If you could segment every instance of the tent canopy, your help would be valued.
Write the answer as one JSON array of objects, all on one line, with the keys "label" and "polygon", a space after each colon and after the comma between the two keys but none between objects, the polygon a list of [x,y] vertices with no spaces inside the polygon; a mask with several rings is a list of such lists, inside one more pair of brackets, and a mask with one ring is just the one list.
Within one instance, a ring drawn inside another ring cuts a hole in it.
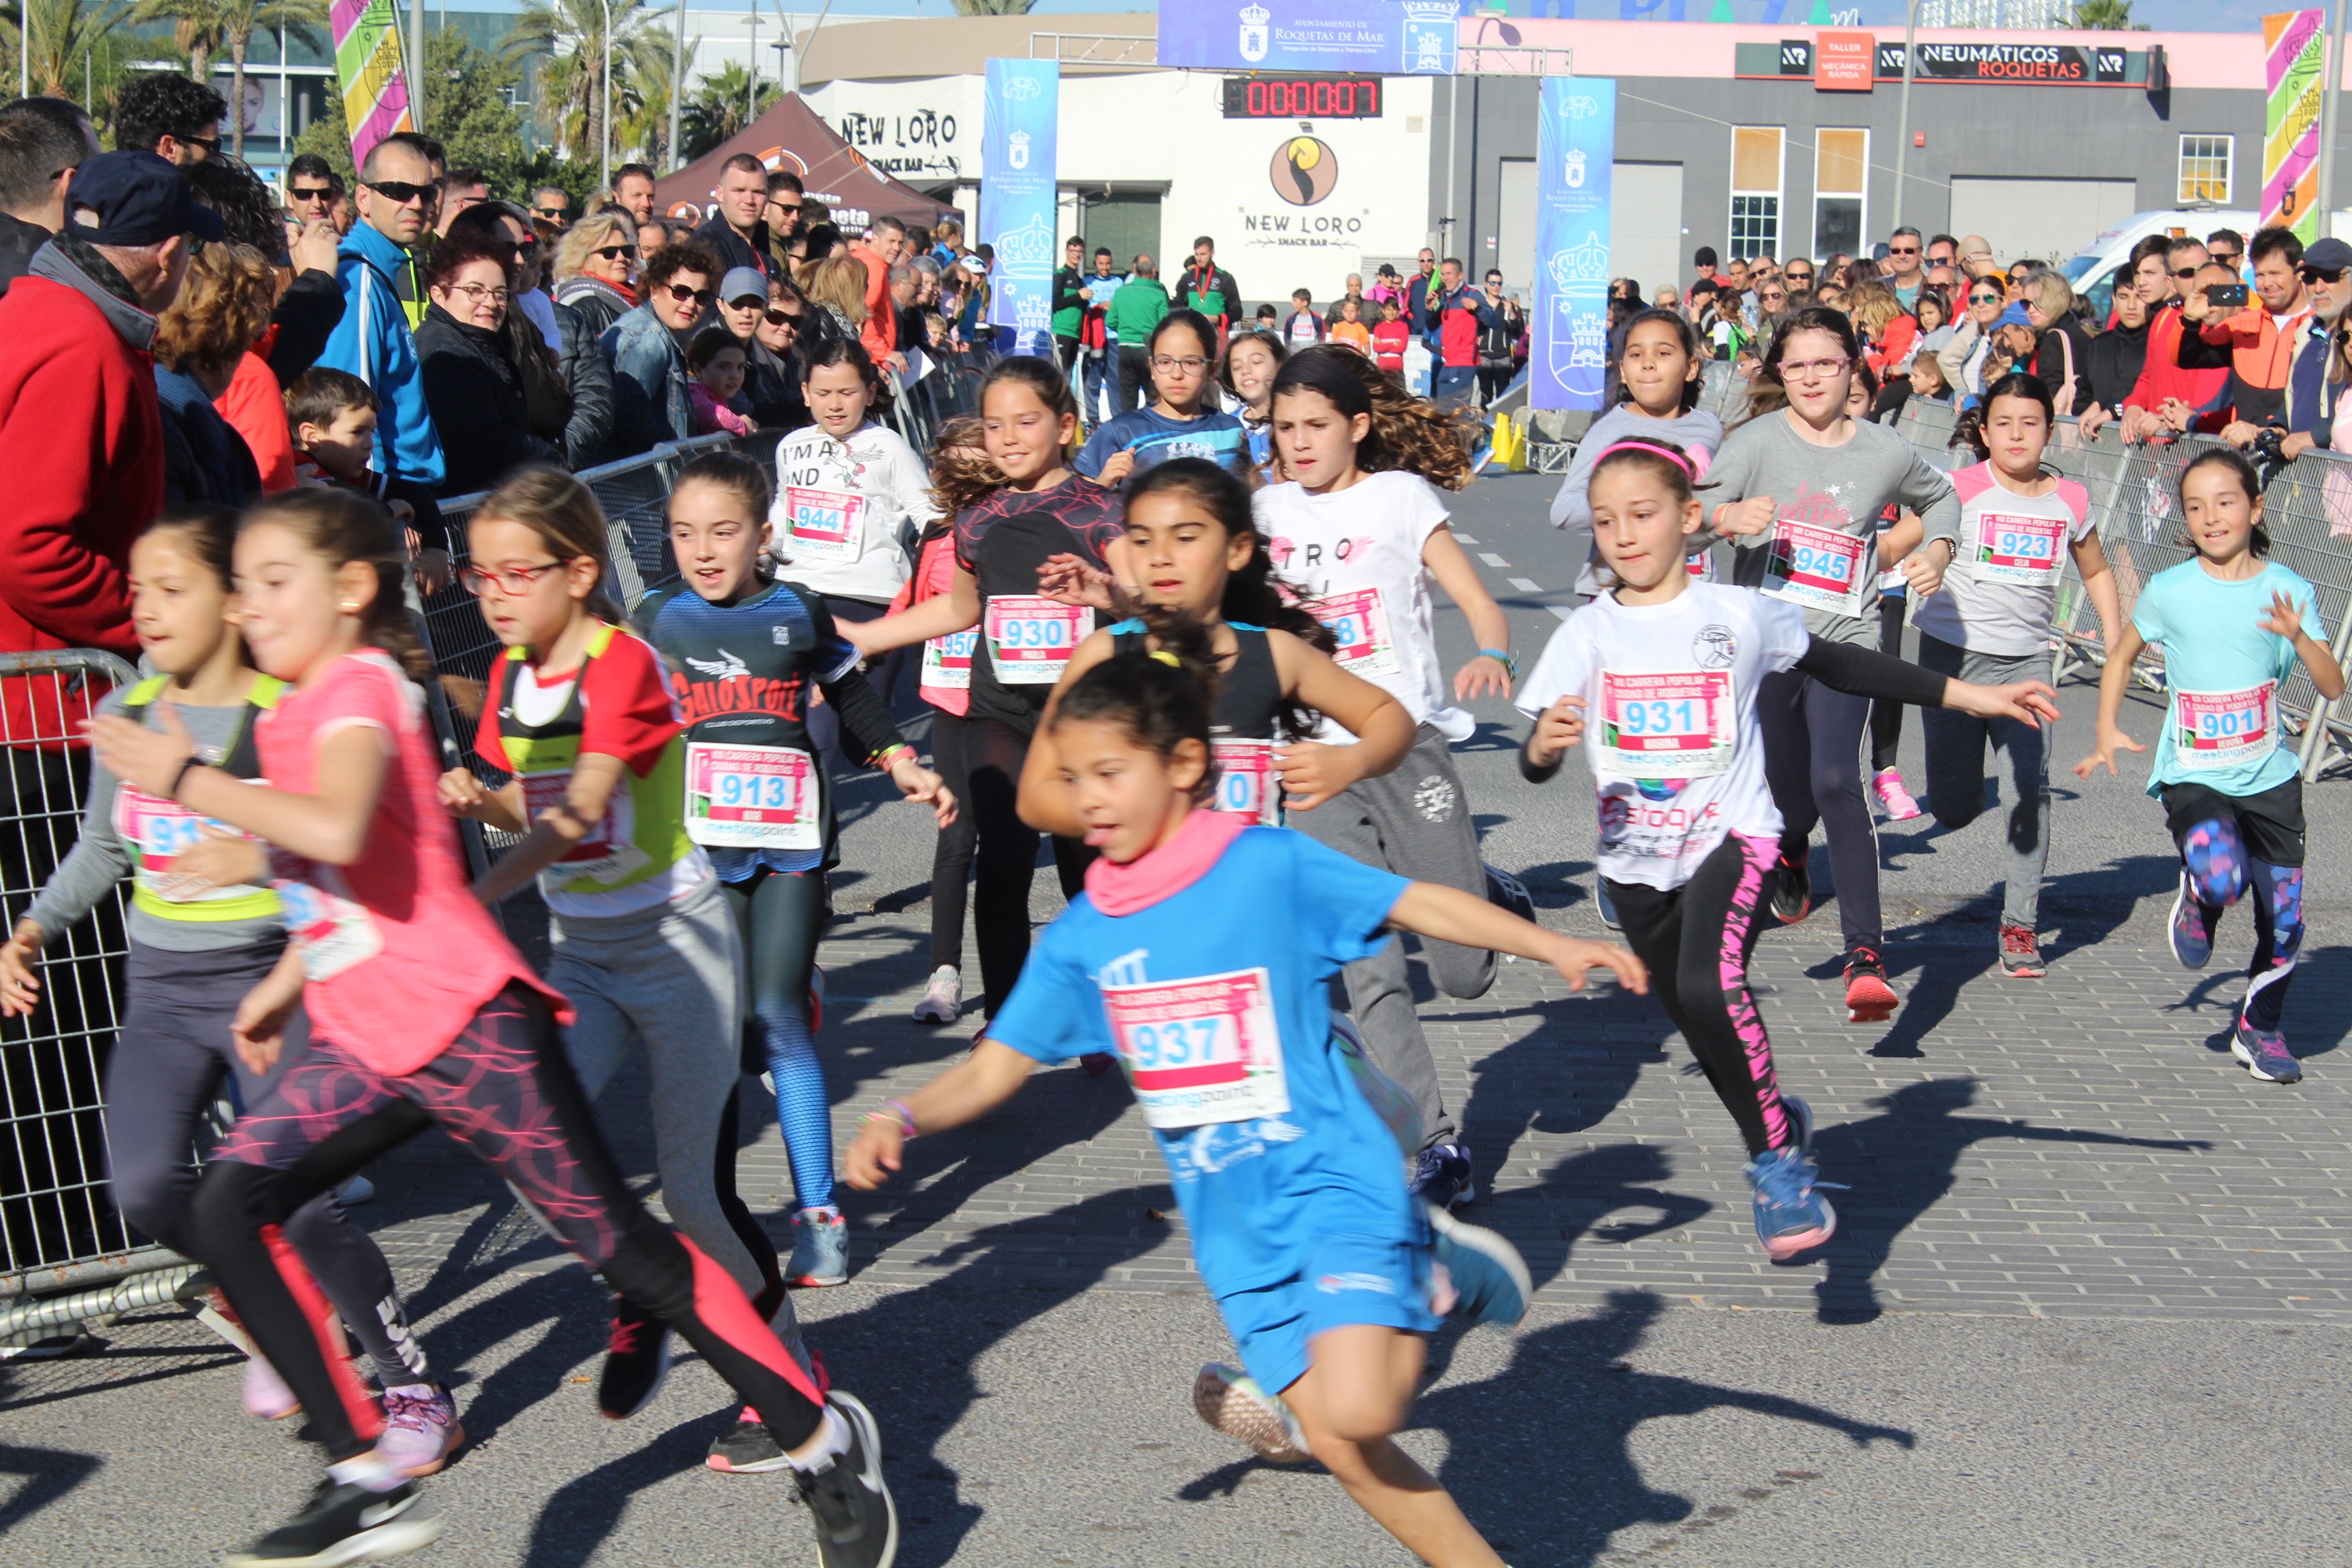
[{"label": "tent canopy", "polygon": [[713,209],[720,168],[730,156],[749,153],[771,170],[787,169],[802,176],[806,194],[827,205],[836,225],[863,229],[875,216],[890,216],[912,226],[935,226],[943,216],[962,216],[958,209],[924,195],[878,170],[842,140],[798,94],[788,93],[743,131],[681,170],[656,182],[656,209],[664,215],[702,222]]}]

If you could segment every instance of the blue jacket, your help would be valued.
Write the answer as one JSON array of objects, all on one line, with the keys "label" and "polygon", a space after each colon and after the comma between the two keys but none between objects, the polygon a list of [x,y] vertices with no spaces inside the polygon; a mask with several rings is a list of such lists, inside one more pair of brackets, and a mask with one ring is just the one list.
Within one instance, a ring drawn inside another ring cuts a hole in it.
[{"label": "blue jacket", "polygon": [[393,277],[408,260],[405,250],[364,223],[356,223],[339,247],[337,273],[346,307],[316,363],[356,376],[373,387],[379,400],[374,470],[394,479],[421,483],[437,489],[446,478],[443,449],[427,408],[417,353]]},{"label": "blue jacket", "polygon": [[686,359],[670,329],[655,316],[649,304],[641,304],[625,313],[603,334],[599,345],[614,370],[614,450],[622,457],[642,452],[657,444],[691,438],[695,431]]}]

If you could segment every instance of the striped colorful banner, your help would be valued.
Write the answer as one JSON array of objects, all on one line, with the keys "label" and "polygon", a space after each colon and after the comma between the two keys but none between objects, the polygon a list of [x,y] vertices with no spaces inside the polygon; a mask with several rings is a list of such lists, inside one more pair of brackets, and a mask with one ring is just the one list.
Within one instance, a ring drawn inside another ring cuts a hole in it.
[{"label": "striped colorful banner", "polygon": [[2263,226],[2288,226],[2308,245],[2319,237],[2316,183],[2324,49],[2324,12],[2315,9],[2265,16],[2263,20],[2266,51],[2267,109],[2263,156]]},{"label": "striped colorful banner", "polygon": [[363,163],[373,147],[389,134],[415,130],[403,65],[398,17],[392,0],[334,0],[331,14],[337,68],[355,164]]}]

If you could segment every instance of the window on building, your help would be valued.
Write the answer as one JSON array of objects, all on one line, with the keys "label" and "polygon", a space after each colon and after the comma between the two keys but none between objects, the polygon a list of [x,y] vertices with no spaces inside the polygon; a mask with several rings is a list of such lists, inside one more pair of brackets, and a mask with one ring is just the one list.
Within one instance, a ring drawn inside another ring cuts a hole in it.
[{"label": "window on building", "polygon": [[1815,204],[1812,254],[1817,257],[1863,254],[1869,132],[1865,130],[1824,129],[1818,132],[1815,153]]},{"label": "window on building", "polygon": [[2234,137],[2231,135],[2191,134],[2180,137],[2179,199],[2183,204],[2202,201],[2227,205],[2231,199]]},{"label": "window on building", "polygon": [[1784,132],[1780,128],[1734,127],[1732,185],[1728,258],[1781,253],[1780,241]]}]

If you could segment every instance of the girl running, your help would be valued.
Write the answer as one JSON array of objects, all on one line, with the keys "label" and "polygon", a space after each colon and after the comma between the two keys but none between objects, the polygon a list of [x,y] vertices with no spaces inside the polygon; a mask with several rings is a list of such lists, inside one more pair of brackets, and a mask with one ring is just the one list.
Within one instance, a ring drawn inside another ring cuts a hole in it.
[{"label": "girl running", "polygon": [[[1014,357],[1001,361],[983,381],[981,396],[984,447],[1003,484],[958,511],[955,525],[956,574],[950,589],[896,616],[845,628],[842,634],[869,654],[981,627],[971,660],[964,743],[975,835],[974,928],[988,1015],[1004,1004],[1030,945],[1029,895],[1041,835],[1017,811],[1018,784],[1045,700],[1076,647],[1094,630],[1094,610],[1062,604],[1040,593],[1040,571],[1053,556],[1071,554],[1124,584],[1132,581],[1117,493],[1073,472],[1062,457],[1075,433],[1076,414],[1066,378],[1043,359]],[[1066,896],[1076,896],[1089,852],[1076,838],[1055,837],[1055,856]]]},{"label": "girl running", "polygon": [[[2013,372],[1990,386],[1982,409],[1962,416],[1961,429],[1980,460],[1951,475],[1962,509],[1958,551],[1938,593],[1923,599],[1916,616],[1922,668],[1979,684],[2000,685],[2046,675],[2063,556],[2071,554],[2109,647],[2124,630],[2117,592],[2092,519],[2085,488],[2042,468],[2042,455],[2055,426],[2052,392],[2037,375]],[[1922,715],[1930,805],[1939,824],[1957,831],[1983,812],[1985,750],[1989,742],[1996,754],[2009,858],[1997,952],[2003,974],[2017,978],[2041,977],[2046,971],[2038,947],[2038,903],[2051,827],[2047,736],[2036,727],[1930,710]]]},{"label": "girl running", "polygon": [[[469,564],[459,575],[508,652],[492,665],[475,745],[484,763],[512,779],[493,794],[466,767],[444,773],[437,792],[446,810],[522,837],[473,888],[489,909],[537,877],[549,914],[552,958],[547,978],[576,1012],[565,1039],[571,1065],[587,1098],[598,1098],[635,1045],[644,1045],[651,1079],[651,1110],[664,1202],[679,1229],[720,1265],[796,1353],[799,1341],[774,1249],[735,1189],[741,943],[707,854],[688,835],[684,817],[685,741],[668,680],[652,647],[618,627],[624,614],[604,596],[606,520],[591,489],[561,470],[530,467],[509,479],[478,506],[468,527]],[[600,1409],[618,1420],[650,1404],[669,1367],[667,1329],[643,1308],[616,1296],[612,1338],[599,1388]]]},{"label": "girl running", "polygon": [[1602,965],[1637,992],[1643,972],[1622,950],[1546,931],[1467,893],[1379,871],[1291,834],[1199,807],[1215,786],[1207,670],[1163,649],[1114,654],[1069,685],[1050,724],[1068,805],[1103,857],[1088,869],[1087,892],[1045,932],[1036,960],[967,1059],[866,1121],[846,1158],[847,1180],[871,1189],[901,1166],[905,1139],[967,1123],[1010,1099],[1037,1065],[1116,1049],[1160,1146],[1192,1237],[1197,1263],[1256,1384],[1279,1397],[1265,1403],[1262,1444],[1281,1452],[1301,1445],[1402,1544],[1440,1568],[1495,1568],[1500,1562],[1435,1480],[1395,1446],[1424,1361],[1424,1342],[1451,1294],[1478,1320],[1514,1321],[1525,1310],[1525,1267],[1501,1238],[1414,1205],[1398,1178],[1398,1144],[1362,1091],[1334,1035],[1327,998],[1331,973],[1406,930],[1459,945],[1490,946],[1551,963],[1579,989],[1588,968]]},{"label": "girl running", "polygon": [[[257,1072],[232,1048],[230,1025],[244,996],[276,967],[287,946],[280,906],[257,841],[206,837],[212,823],[171,801],[143,794],[94,765],[81,836],[0,948],[0,1016],[28,1016],[40,1005],[42,949],[87,917],[126,874],[135,881],[128,925],[127,1005],[121,1036],[108,1061],[104,1100],[112,1188],[120,1212],[149,1237],[187,1257],[201,1257],[191,1212],[197,1178],[187,1159],[226,1077],[234,1076],[239,1104],[259,1104],[280,1074],[308,1056],[299,1035],[274,1070]],[[260,777],[256,722],[280,701],[286,684],[256,670],[230,618],[235,513],[209,507],[164,516],[131,549],[132,623],[156,675],[106,697],[98,711],[157,730],[168,710],[205,759],[241,781]],[[384,1394],[387,1422],[378,1450],[395,1470],[420,1475],[438,1468],[460,1437],[449,1396],[433,1383],[379,1247],[346,1217],[329,1191],[291,1211],[285,1237],[368,1354]],[[264,1356],[247,1357],[241,1401],[248,1414],[272,1421],[294,1415],[301,1405]]]},{"label": "girl running", "polygon": [[[1626,322],[1618,362],[1619,402],[1597,419],[1579,446],[1549,511],[1552,526],[1570,531],[1584,558],[1574,590],[1588,599],[1607,587],[1595,574],[1589,489],[1593,456],[1618,441],[1638,437],[1672,441],[1692,454],[1704,474],[1707,458],[1722,445],[1724,429],[1716,413],[1697,408],[1706,362],[1696,328],[1677,310],[1645,309]],[[1711,557],[1704,547],[1691,557],[1695,572],[1711,572]]]},{"label": "girl running", "polygon": [[[1918,543],[1919,530],[1915,526],[1902,536],[1908,542],[1898,550],[1890,539],[1906,517],[1897,503],[1890,502],[1877,519],[1874,563],[1878,574],[1878,647],[1891,657],[1900,658],[1908,602],[1907,581],[1900,566],[1901,558]],[[1912,821],[1923,813],[1908,790],[1900,772],[1900,745],[1904,704],[1881,700],[1872,704],[1870,718],[1870,792],[1891,822]],[[1855,367],[1846,410],[1854,420],[1869,420],[1880,389],[1879,377],[1866,361]]]},{"label": "girl running", "polygon": [[2232,1037],[2231,1052],[2257,1079],[2294,1084],[2304,1075],[2280,1028],[2286,992],[2303,944],[2303,864],[2306,837],[2296,754],[2278,743],[2277,688],[2300,658],[2320,697],[2333,700],[2347,688],[2344,674],[2330,651],[2311,584],[2287,568],[2263,559],[2270,549],[2260,485],[2251,463],[2232,448],[2216,448],[2192,458],[2180,476],[2179,495],[2192,558],[2148,579],[2135,604],[2132,623],[2109,652],[2101,687],[2096,750],[2074,768],[2084,779],[2103,763],[2113,776],[2116,751],[2145,752],[2118,727],[2121,704],[2137,656],[2149,644],[2164,646],[2169,702],[2147,792],[2161,800],[2183,867],[2169,924],[2171,950],[2185,968],[2200,969],[2210,960],[2214,931],[2224,910],[2251,890],[2257,930],[2246,991]]},{"label": "girl running", "polygon": [[1539,783],[1555,775],[1568,749],[1581,743],[1599,791],[1599,858],[1627,939],[1747,1143],[1757,1237],[1776,1261],[1821,1245],[1835,1231],[1835,1214],[1817,1191],[1811,1110],[1778,1087],[1769,1042],[1746,976],[1768,887],[1785,839],[1768,771],[1758,689],[1780,672],[1798,671],[1834,690],[2032,723],[2058,718],[2049,687],[2034,680],[1986,689],[1927,672],[1853,642],[1808,633],[1805,614],[1788,601],[1691,579],[1682,562],[1705,514],[1692,489],[1696,463],[1675,445],[1636,437],[1597,455],[1591,492],[1600,551],[1619,585],[1577,613],[1554,634],[1517,700],[1537,721],[1520,756],[1524,776]]},{"label": "girl running", "polygon": [[618,1289],[677,1330],[765,1420],[817,1518],[820,1556],[829,1568],[879,1568],[895,1555],[896,1526],[871,1415],[846,1394],[821,1394],[722,1268],[648,1215],[611,1162],[557,1035],[570,1009],[535,977],[462,880],[453,826],[436,799],[439,769],[417,689],[402,672],[429,669],[399,594],[403,567],[382,509],[345,492],[296,489],[248,512],[235,545],[241,625],[259,668],[294,687],[256,727],[264,787],[200,761],[188,730],[166,709],[160,731],[110,715],[90,726],[100,762],[131,788],[267,838],[294,939],[277,968],[239,1005],[231,1033],[249,1069],[265,1072],[279,1056],[295,1007],[308,1010],[314,1045],[239,1121],[202,1177],[194,1203],[197,1253],[215,1273],[247,1330],[300,1400],[330,1468],[296,1517],[226,1561],[234,1566],[353,1563],[420,1550],[443,1530],[415,1486],[371,1446],[382,1425],[322,1334],[324,1304],[285,1251],[283,1226],[303,1205],[424,1129],[439,1124],[512,1185],[551,1229]]},{"label": "girl running", "polygon": [[1272,383],[1288,352],[1279,333],[1251,331],[1234,335],[1218,364],[1217,378],[1232,404],[1245,434],[1250,465],[1264,474],[1274,458],[1270,419]]},{"label": "girl running", "polygon": [[[1877,574],[1871,558],[1877,521],[1891,502],[1919,515],[1927,543],[1903,558],[1900,568],[1914,593],[1935,593],[1957,546],[1958,507],[1950,482],[1892,429],[1853,417],[1849,401],[1861,349],[1843,313],[1816,305],[1791,313],[1775,332],[1759,373],[1758,398],[1786,406],[1754,416],[1728,433],[1707,474],[1712,529],[1736,543],[1734,581],[1803,610],[1809,633],[1824,640],[1867,647],[1877,638]],[[1754,689],[1762,721],[1766,772],[1783,823],[1780,857],[1769,881],[1771,914],[1786,924],[1803,920],[1812,903],[1807,843],[1816,821],[1826,826],[1845,950],[1846,1002],[1850,1022],[1883,1022],[1900,1003],[1885,976],[1877,843],[1860,765],[1871,704],[1792,667],[1763,673]]]},{"label": "girl running", "polygon": [[[839,858],[830,777],[814,763],[805,721],[812,689],[838,709],[855,754],[885,772],[910,800],[932,804],[941,826],[952,819],[955,805],[937,774],[919,765],[817,594],[770,574],[772,492],[760,466],[734,454],[709,454],[683,468],[669,497],[670,542],[689,593],[656,589],[640,601],[635,619],[667,665],[686,721],[682,793],[686,835],[708,849],[740,931],[747,964],[749,1023],[772,1081],[794,1180],[796,1240],[784,1277],[793,1285],[833,1286],[847,1279],[847,1231],[835,1200],[830,1100],[814,1047],[814,963],[824,922],[826,874]],[[715,1468],[773,1468],[779,1458],[748,1412],[737,1443],[722,1437]]]},{"label": "girl running", "polygon": [[[1301,586],[1308,610],[1334,634],[1336,664],[1390,692],[1417,728],[1410,755],[1392,773],[1362,778],[1294,825],[1327,846],[1370,865],[1481,896],[1489,883],[1448,740],[1467,738],[1473,721],[1451,706],[1435,645],[1430,583],[1440,585],[1468,619],[1480,650],[1453,676],[1451,700],[1509,693],[1514,673],[1508,623],[1451,531],[1438,488],[1461,489],[1472,477],[1466,445],[1449,418],[1409,395],[1350,350],[1325,345],[1292,356],[1276,378],[1273,404],[1277,448],[1292,481],[1258,491],[1254,514],[1277,569]],[[1392,940],[1349,963],[1348,993],[1371,1062],[1415,1098],[1426,1142],[1418,1155],[1417,1192],[1441,1208],[1474,1194],[1472,1159],[1439,1092],[1433,1063],[1413,1008],[1402,944]],[[1454,997],[1476,997],[1493,984],[1492,952],[1438,942],[1422,950],[1437,986]],[[1353,736],[1327,716],[1316,737],[1342,744]]]},{"label": "girl running", "polygon": [[[1334,640],[1328,629],[1277,592],[1265,543],[1254,526],[1250,493],[1241,479],[1204,459],[1179,458],[1152,469],[1129,486],[1125,505],[1125,536],[1142,596],[1142,615],[1094,632],[1079,647],[1051,695],[1022,776],[1020,804],[1023,818],[1061,835],[1082,837],[1085,831],[1060,784],[1060,756],[1051,739],[1054,705],[1086,671],[1118,652],[1150,651],[1179,618],[1204,635],[1219,679],[1211,730],[1218,787],[1206,805],[1270,826],[1282,824],[1285,808],[1311,811],[1358,781],[1391,770],[1413,744],[1414,726],[1401,705],[1383,689],[1337,668],[1328,655]],[[1349,746],[1311,741],[1315,715],[1327,715],[1358,741]],[[1108,608],[1108,577],[1087,584],[1101,607]],[[1066,557],[1054,566],[1074,577],[1083,569]]]},{"label": "girl running", "polygon": [[1072,463],[1078,473],[1106,487],[1118,488],[1135,473],[1174,457],[1204,457],[1239,472],[1249,462],[1249,443],[1241,420],[1216,408],[1212,372],[1217,363],[1217,331],[1207,317],[1189,309],[1171,310],[1154,328],[1146,345],[1157,398],[1147,407],[1125,411],[1098,427]]}]

